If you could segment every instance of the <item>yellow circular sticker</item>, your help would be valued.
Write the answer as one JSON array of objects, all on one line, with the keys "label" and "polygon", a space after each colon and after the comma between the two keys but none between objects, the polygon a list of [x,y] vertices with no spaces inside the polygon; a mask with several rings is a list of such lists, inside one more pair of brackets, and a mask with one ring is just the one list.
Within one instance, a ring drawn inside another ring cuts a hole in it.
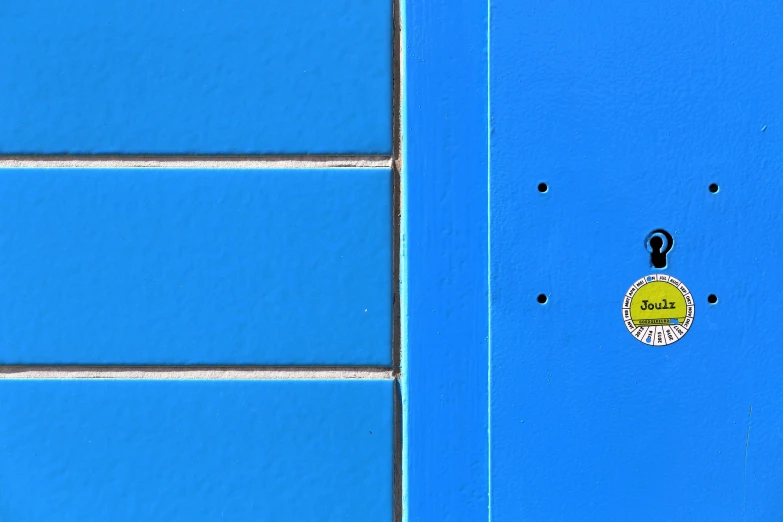
[{"label": "yellow circular sticker", "polygon": [[682,338],[688,331],[693,322],[695,310],[693,298],[685,285],[674,277],[661,274],[656,274],[644,277],[635,282],[624,296],[622,312],[626,327],[636,339],[648,345],[663,346],[671,344]]}]

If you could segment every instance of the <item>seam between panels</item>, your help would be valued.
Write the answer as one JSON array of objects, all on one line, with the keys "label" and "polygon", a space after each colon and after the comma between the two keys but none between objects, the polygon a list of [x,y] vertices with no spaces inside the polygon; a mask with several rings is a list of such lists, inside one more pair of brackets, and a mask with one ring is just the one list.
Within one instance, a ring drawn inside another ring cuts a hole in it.
[{"label": "seam between panels", "polygon": [[0,155],[0,168],[191,168],[214,169],[302,169],[325,168],[378,168],[387,169],[392,167],[392,156],[359,155],[353,156],[4,156]]},{"label": "seam between panels", "polygon": [[392,54],[391,58],[392,81],[392,154],[390,161],[392,180],[392,275],[393,290],[392,327],[392,363],[395,376],[392,409],[393,413],[392,486],[392,522],[402,522],[405,518],[405,469],[404,465],[405,431],[404,393],[401,377],[404,339],[403,318],[405,311],[402,295],[405,275],[401,256],[404,238],[403,234],[404,216],[402,177],[403,173],[403,137],[402,126],[403,122],[404,26],[403,22],[404,0],[392,0]]},{"label": "seam between panels", "polygon": [[491,333],[492,303],[491,298],[492,294],[491,279],[491,144],[492,124],[491,101],[491,0],[487,0],[487,23],[486,32],[487,44],[486,49],[487,83],[486,87],[487,93],[486,105],[487,109],[487,192],[487,291],[487,323],[486,327],[487,337],[487,517],[489,522],[492,520],[492,457],[491,433],[492,363],[492,338]]},{"label": "seam between panels", "polygon": [[7,366],[0,366],[0,379],[130,379],[153,380],[352,380],[356,379],[371,380],[396,380],[396,374],[393,369],[384,367],[298,366],[294,367],[278,366],[55,366]]}]

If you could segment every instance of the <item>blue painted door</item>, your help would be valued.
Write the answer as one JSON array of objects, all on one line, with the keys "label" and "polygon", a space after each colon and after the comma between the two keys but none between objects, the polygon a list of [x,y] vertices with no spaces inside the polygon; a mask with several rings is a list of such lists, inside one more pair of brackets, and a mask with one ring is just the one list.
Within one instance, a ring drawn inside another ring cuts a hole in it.
[{"label": "blue painted door", "polygon": [[[783,6],[778,2],[560,2],[492,0],[490,28],[490,278],[491,294],[490,431],[491,518],[495,521],[775,521],[783,519],[783,360],[777,333],[783,284],[783,150]],[[672,243],[663,268],[652,266],[650,236],[656,230],[668,231]],[[647,299],[632,299],[643,290]]]}]

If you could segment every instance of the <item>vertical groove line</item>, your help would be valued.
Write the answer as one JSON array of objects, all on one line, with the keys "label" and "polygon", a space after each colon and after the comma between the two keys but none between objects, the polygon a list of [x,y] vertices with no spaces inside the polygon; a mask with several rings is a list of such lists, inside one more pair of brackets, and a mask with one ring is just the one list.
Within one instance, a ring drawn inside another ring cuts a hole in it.
[{"label": "vertical groove line", "polygon": [[492,444],[491,432],[492,412],[492,337],[491,333],[492,323],[492,304],[491,265],[491,142],[492,124],[491,101],[491,0],[487,0],[487,25],[486,29],[487,35],[486,57],[487,75],[487,166],[487,304],[487,431],[487,512],[488,522],[492,521]]},{"label": "vertical groove line", "polygon": [[[392,364],[396,377],[401,374],[403,346],[402,319],[403,309],[401,290],[403,285],[401,263],[403,214],[402,201],[402,153],[402,117],[403,81],[402,76],[404,57],[401,41],[402,37],[402,29],[401,0],[392,0],[392,57],[393,92],[392,109],[392,145],[391,168],[393,192],[392,216],[393,230],[392,260],[393,273],[391,274],[393,283]],[[404,500],[404,415],[402,381],[398,376],[393,385],[394,445],[393,450],[393,522],[401,522],[405,519]]]}]

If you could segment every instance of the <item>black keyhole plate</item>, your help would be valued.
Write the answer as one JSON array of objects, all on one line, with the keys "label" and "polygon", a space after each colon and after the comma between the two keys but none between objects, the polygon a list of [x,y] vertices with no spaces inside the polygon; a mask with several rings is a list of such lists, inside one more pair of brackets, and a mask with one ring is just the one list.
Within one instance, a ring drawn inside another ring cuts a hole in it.
[{"label": "black keyhole plate", "polygon": [[673,238],[668,232],[662,229],[659,229],[652,232],[647,236],[645,241],[647,250],[651,253],[651,263],[653,267],[661,269],[667,267],[667,255],[673,246]]}]

